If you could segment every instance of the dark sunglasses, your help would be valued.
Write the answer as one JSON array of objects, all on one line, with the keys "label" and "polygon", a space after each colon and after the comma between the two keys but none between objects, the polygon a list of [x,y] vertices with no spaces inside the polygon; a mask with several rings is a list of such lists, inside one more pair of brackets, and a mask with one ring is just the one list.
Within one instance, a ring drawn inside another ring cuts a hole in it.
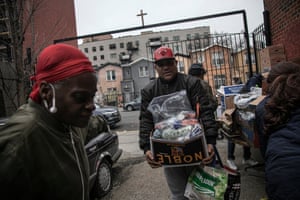
[{"label": "dark sunglasses", "polygon": [[167,66],[171,66],[174,65],[174,60],[164,60],[156,62],[156,65],[159,67]]}]

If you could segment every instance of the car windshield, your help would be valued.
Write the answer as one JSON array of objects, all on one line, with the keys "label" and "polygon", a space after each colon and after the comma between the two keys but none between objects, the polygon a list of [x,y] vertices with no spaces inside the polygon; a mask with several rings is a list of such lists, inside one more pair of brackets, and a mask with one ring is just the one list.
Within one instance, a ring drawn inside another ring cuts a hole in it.
[{"label": "car windshield", "polygon": [[139,97],[135,99],[134,98],[134,102],[138,102],[137,103],[141,102],[141,98]]}]

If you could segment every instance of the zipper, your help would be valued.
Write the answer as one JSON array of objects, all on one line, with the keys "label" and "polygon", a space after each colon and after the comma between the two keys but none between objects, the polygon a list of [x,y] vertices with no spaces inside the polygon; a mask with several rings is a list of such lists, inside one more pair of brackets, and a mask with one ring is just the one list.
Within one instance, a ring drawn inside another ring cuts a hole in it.
[{"label": "zipper", "polygon": [[76,160],[77,166],[79,170],[81,180],[82,190],[82,200],[84,200],[85,196],[85,189],[84,185],[83,176],[82,170],[80,166],[80,163],[78,155],[75,147],[75,143],[73,137],[73,135],[71,129],[70,130],[70,136],[72,145]]}]

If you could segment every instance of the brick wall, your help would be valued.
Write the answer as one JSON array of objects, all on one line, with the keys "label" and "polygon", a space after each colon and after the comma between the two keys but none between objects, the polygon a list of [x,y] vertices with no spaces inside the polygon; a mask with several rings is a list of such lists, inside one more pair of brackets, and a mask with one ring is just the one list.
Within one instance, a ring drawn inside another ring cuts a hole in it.
[{"label": "brick wall", "polygon": [[300,0],[264,0],[264,6],[265,10],[269,11],[270,15],[270,24],[272,41],[272,45],[283,44],[285,49],[285,52],[287,60],[292,60],[300,58]]},{"label": "brick wall", "polygon": [[[47,46],[54,43],[52,42],[56,39],[60,39],[64,38],[77,36],[74,0],[42,0],[38,1],[25,1],[24,21],[24,25],[29,22],[29,24],[26,30],[24,37],[24,51],[27,48],[31,48],[33,58],[38,55],[41,50]],[[32,7],[37,7],[31,20],[28,20],[28,10],[34,9]],[[75,39],[74,41],[66,42],[67,43],[77,47],[77,42]]]}]

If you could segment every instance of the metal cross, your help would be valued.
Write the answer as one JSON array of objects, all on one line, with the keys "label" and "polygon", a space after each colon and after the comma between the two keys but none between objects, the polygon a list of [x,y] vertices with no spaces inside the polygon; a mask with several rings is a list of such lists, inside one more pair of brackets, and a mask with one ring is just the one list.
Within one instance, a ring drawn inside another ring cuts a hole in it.
[{"label": "metal cross", "polygon": [[139,17],[141,17],[142,22],[142,26],[144,26],[144,15],[147,15],[147,13],[143,13],[143,11],[141,8],[140,12],[141,13],[136,15]]}]

